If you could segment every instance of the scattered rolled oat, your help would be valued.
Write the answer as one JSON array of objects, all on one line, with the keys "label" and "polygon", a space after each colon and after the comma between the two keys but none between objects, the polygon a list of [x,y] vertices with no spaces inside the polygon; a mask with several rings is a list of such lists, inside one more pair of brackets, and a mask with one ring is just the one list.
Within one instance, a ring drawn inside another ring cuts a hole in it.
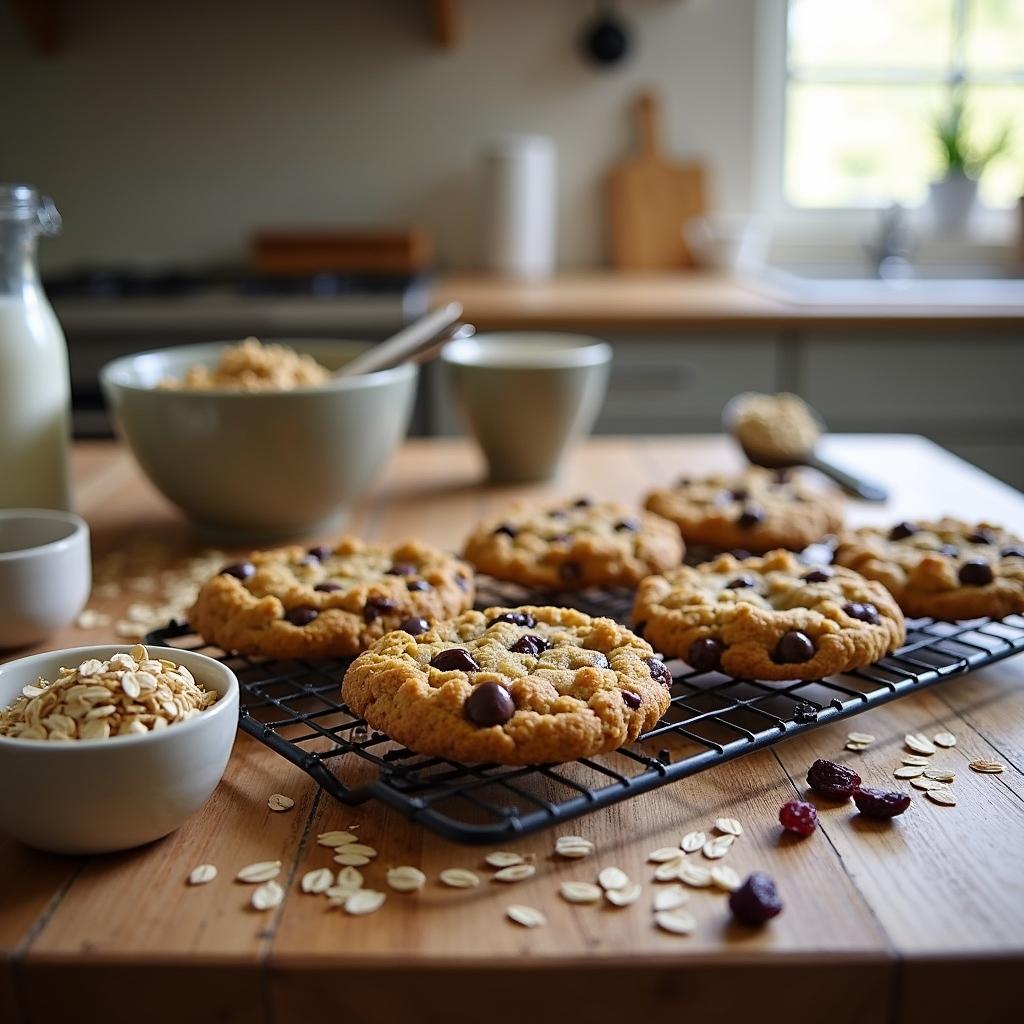
[{"label": "scattered rolled oat", "polygon": [[912,752],[922,755],[933,755],[936,749],[932,742],[922,733],[915,733],[911,734],[907,734],[904,739],[905,744]]},{"label": "scattered rolled oat", "polygon": [[330,831],[318,835],[317,841],[318,845],[330,848],[336,848],[358,842],[357,837],[350,832],[346,831]]},{"label": "scattered rolled oat", "polygon": [[477,887],[480,883],[479,877],[471,870],[460,868],[449,868],[441,871],[439,877],[440,880],[444,885],[455,888],[470,888]]},{"label": "scattered rolled oat", "polygon": [[337,884],[342,887],[354,890],[362,887],[364,883],[364,879],[362,873],[358,871],[355,866],[345,866],[338,871],[337,880]]},{"label": "scattered rolled oat", "polygon": [[935,781],[922,776],[922,777],[910,780],[910,784],[914,787],[925,792],[933,790],[937,790],[946,788],[946,783]]},{"label": "scattered rolled oat", "polygon": [[386,895],[382,892],[360,888],[348,896],[343,905],[346,913],[355,916],[363,916],[374,913],[385,903]]},{"label": "scattered rolled oat", "polygon": [[682,856],[680,849],[677,847],[662,847],[650,852],[647,857],[648,862],[660,864],[680,860]]},{"label": "scattered rolled oat", "polygon": [[568,902],[576,904],[586,904],[598,902],[602,896],[602,889],[597,885],[583,881],[565,881],[560,884],[560,895]]},{"label": "scattered rolled oat", "polygon": [[947,786],[940,789],[934,789],[926,791],[926,797],[934,803],[946,806],[955,806],[957,801],[951,790]]},{"label": "scattered rolled oat", "polygon": [[495,868],[504,868],[524,863],[525,858],[520,854],[510,851],[493,851],[486,856],[485,860],[488,865]]},{"label": "scattered rolled oat", "polygon": [[24,687],[21,694],[6,708],[0,710],[0,736],[30,740],[68,741],[98,739],[146,733],[185,721],[213,705],[218,699],[217,691],[207,690],[195,680],[187,668],[169,660],[152,658],[145,647],[136,644],[129,653],[114,654],[107,662],[89,658],[76,668],[61,668],[56,681],[41,679]]},{"label": "scattered rolled oat", "polygon": [[630,878],[620,869],[613,866],[602,868],[598,875],[598,882],[602,889],[606,891],[624,889],[630,885]]},{"label": "scattered rolled oat", "polygon": [[676,884],[657,890],[654,897],[653,907],[654,911],[665,911],[678,909],[689,900],[689,895],[682,885]]},{"label": "scattered rolled oat", "polygon": [[425,873],[412,866],[405,865],[388,869],[386,877],[388,885],[397,892],[410,892],[417,891],[422,888],[426,881]]},{"label": "scattered rolled oat", "polygon": [[732,892],[739,888],[742,883],[740,876],[734,869],[726,865],[717,865],[711,869],[711,879],[714,886],[728,892]]},{"label": "scattered rolled oat", "polygon": [[729,835],[736,837],[743,835],[743,829],[741,823],[735,818],[722,817],[717,819],[715,823],[715,828],[724,835]]},{"label": "scattered rolled oat", "polygon": [[988,774],[997,774],[1001,773],[1005,770],[1005,766],[998,762],[983,759],[980,759],[969,762],[969,768],[977,773]]},{"label": "scattered rolled oat", "polygon": [[681,841],[680,848],[687,853],[695,852],[701,849],[707,840],[705,832],[695,831],[686,834]]},{"label": "scattered rolled oat", "polygon": [[276,860],[272,861],[258,862],[243,867],[236,875],[236,880],[250,884],[262,883],[276,878],[281,869],[281,861]]},{"label": "scattered rolled oat", "polygon": [[692,887],[702,888],[712,885],[712,877],[709,869],[694,864],[684,863],[680,868],[677,876],[680,881]]},{"label": "scattered rolled oat", "polygon": [[343,847],[333,858],[334,862],[341,865],[357,867],[364,866],[370,863],[371,858],[365,855],[347,852]]},{"label": "scattered rolled oat", "polygon": [[930,763],[930,759],[916,754],[905,754],[902,758],[902,764],[910,766],[926,766]]},{"label": "scattered rolled oat", "polygon": [[546,926],[547,922],[546,916],[540,911],[528,906],[514,904],[506,907],[506,916],[514,922],[524,927],[531,928]]},{"label": "scattered rolled oat", "polygon": [[212,881],[217,877],[218,871],[215,865],[206,863],[207,864],[200,864],[191,871],[188,877],[188,884],[192,886],[204,885]]},{"label": "scattered rolled oat", "polygon": [[570,859],[582,859],[591,854],[594,850],[593,842],[582,837],[576,836],[560,836],[556,841],[555,852],[560,856]]},{"label": "scattered rolled oat", "polygon": [[680,873],[685,863],[685,856],[681,854],[674,860],[658,864],[654,872],[654,878],[658,881],[672,881],[676,880],[680,877]]},{"label": "scattered rolled oat", "polygon": [[269,880],[254,889],[251,896],[251,904],[254,909],[261,911],[271,909],[280,905],[284,897],[284,891],[280,884],[273,880]]},{"label": "scattered rolled oat", "polygon": [[697,923],[693,915],[685,911],[677,909],[675,910],[665,910],[657,911],[654,915],[654,921],[659,928],[668,932],[679,935],[691,935],[696,929]]},{"label": "scattered rolled oat", "polygon": [[708,859],[719,859],[725,856],[735,841],[735,835],[728,833],[707,841],[704,845],[702,849],[703,856]]},{"label": "scattered rolled oat", "polygon": [[303,875],[300,886],[303,893],[323,894],[334,885],[334,876],[332,871],[326,867],[309,871]]},{"label": "scattered rolled oat", "polygon": [[936,734],[933,738],[933,742],[938,746],[946,748],[951,748],[956,746],[956,736],[947,730]]},{"label": "scattered rolled oat", "polygon": [[280,793],[276,793],[271,795],[268,801],[268,806],[271,811],[282,812],[289,810],[294,806],[294,800]]},{"label": "scattered rolled oat", "polygon": [[639,898],[642,892],[641,884],[633,883],[621,889],[606,890],[605,895],[606,899],[615,906],[620,907],[624,907],[635,903]]},{"label": "scattered rolled oat", "polygon": [[848,743],[852,743],[862,747],[865,747],[875,742],[876,737],[871,734],[860,732],[850,732],[847,738]]},{"label": "scattered rolled oat", "polygon": [[955,781],[956,775],[954,771],[946,769],[927,769],[923,772],[926,778],[943,783],[950,783]]},{"label": "scattered rolled oat", "polygon": [[896,769],[893,773],[894,777],[902,779],[914,779],[924,774],[924,768],[917,766],[906,766]]},{"label": "scattered rolled oat", "polygon": [[495,873],[493,878],[498,881],[511,883],[525,880],[533,876],[536,872],[536,868],[533,864],[519,863],[502,868]]}]

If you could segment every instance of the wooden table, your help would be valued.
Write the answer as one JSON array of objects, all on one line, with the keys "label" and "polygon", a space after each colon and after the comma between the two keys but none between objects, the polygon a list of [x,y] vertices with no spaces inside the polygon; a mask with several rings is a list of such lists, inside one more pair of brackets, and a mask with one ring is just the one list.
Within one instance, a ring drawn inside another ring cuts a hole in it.
[{"label": "wooden table", "polygon": [[[470,866],[485,875],[482,850],[442,842],[375,804],[349,809],[322,798],[309,778],[251,739],[240,734],[224,780],[205,808],[176,833],[143,849],[89,860],[44,855],[0,838],[0,1021],[118,1021],[143,1017],[150,1022],[427,1021],[436,1024],[585,1020],[713,1019],[898,1022],[976,1020],[1012,1006],[1013,985],[1024,965],[1024,658],[868,712],[854,725],[878,737],[864,754],[843,754],[848,722],[825,728],[561,827],[593,838],[599,852],[589,861],[555,862],[551,832],[520,841],[516,849],[537,855],[538,876],[511,888],[485,881],[478,890],[447,890],[434,881],[444,866]],[[464,442],[425,441],[406,444],[373,494],[356,509],[351,526],[362,535],[392,538],[413,534],[455,547],[473,519],[513,493],[481,487],[478,457]],[[904,733],[954,732],[960,743],[942,759],[958,770],[956,808],[935,807],[917,794],[909,812],[892,825],[858,819],[850,806],[822,808],[820,830],[805,841],[780,835],[778,806],[803,792],[806,767],[819,755],[855,761],[866,780],[884,784],[899,761]],[[726,860],[742,874],[760,868],[776,876],[787,909],[760,932],[730,925],[724,895],[694,890],[690,905],[700,923],[696,935],[676,938],[652,927],[649,853],[724,814],[739,819],[746,829]],[[895,497],[888,508],[853,508],[851,517],[884,519],[944,511],[984,516],[1024,529],[1024,497],[918,438],[847,437],[831,439],[832,455],[891,484]],[[177,549],[189,543],[182,521],[145,483],[123,449],[96,442],[76,450],[76,491],[101,553],[143,536]],[[638,497],[653,481],[737,462],[734,451],[719,438],[596,439],[579,452],[565,481],[517,493]],[[380,889],[387,864],[418,864],[431,880],[419,895],[393,894],[372,918],[351,918],[297,889],[302,872],[331,862],[314,835],[356,822],[381,855],[364,873]],[[588,879],[611,863],[645,884],[642,902],[627,908],[569,906],[555,895],[560,879]],[[251,890],[230,880],[245,863],[281,858],[288,897],[278,910],[261,914],[246,908]],[[549,917],[548,927],[529,932],[503,919],[503,908],[513,901],[541,907]],[[218,865],[221,877],[204,888],[185,887],[187,871],[203,861]],[[1003,775],[982,777],[965,769],[972,756],[996,759],[1009,766]],[[49,641],[52,648],[107,638],[69,629]],[[266,800],[275,791],[294,797],[294,810],[272,814]]]}]

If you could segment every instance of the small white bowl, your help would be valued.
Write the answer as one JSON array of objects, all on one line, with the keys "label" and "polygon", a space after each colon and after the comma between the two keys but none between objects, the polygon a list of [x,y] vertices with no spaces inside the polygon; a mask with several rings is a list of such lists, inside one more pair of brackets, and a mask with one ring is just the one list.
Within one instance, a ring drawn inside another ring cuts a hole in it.
[{"label": "small white bowl", "polygon": [[88,525],[80,517],[68,512],[38,509],[0,510],[0,649],[37,643],[51,632],[71,622],[85,606],[91,588],[91,569]]},{"label": "small white bowl", "polygon": [[[174,724],[159,732],[102,739],[57,742],[0,737],[0,779],[4,779],[4,798],[0,802],[0,830],[39,849],[66,854],[92,854],[132,848],[169,834],[202,806],[220,781],[230,756],[238,722],[239,690],[235,674],[216,660],[194,652],[162,650],[152,652],[186,666],[198,682],[221,695],[215,704],[186,721]],[[131,645],[108,645],[67,649],[31,656],[0,665],[0,706],[7,707],[19,694],[23,686],[42,677],[53,680],[61,666],[76,666],[90,658],[103,660],[131,650]]]}]

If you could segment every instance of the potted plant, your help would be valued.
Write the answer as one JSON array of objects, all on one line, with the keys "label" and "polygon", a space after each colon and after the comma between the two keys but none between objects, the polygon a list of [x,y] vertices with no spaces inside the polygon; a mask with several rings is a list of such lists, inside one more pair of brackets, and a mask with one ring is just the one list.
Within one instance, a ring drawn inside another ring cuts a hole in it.
[{"label": "potted plant", "polygon": [[942,154],[944,173],[941,179],[930,184],[930,202],[936,227],[944,234],[959,234],[963,232],[975,200],[978,179],[989,162],[1007,148],[1010,130],[1006,126],[992,144],[985,149],[979,149],[968,140],[969,119],[966,115],[962,90],[954,91],[948,111],[935,122],[935,132]]}]

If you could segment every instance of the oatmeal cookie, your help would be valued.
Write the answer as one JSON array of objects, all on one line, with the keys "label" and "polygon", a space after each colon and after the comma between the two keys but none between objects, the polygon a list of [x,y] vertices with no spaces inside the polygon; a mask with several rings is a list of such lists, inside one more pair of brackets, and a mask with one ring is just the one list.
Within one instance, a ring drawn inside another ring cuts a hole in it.
[{"label": "oatmeal cookie", "polygon": [[635,740],[642,731],[652,728],[669,707],[671,675],[646,642],[610,618],[593,618],[573,609],[527,606],[468,612],[416,636],[397,630],[378,640],[348,668],[341,695],[353,712],[395,740],[417,752],[464,761],[527,764],[566,761],[608,751]]},{"label": "oatmeal cookie", "polygon": [[562,504],[542,506],[516,505],[502,515],[481,522],[466,541],[464,555],[480,571],[499,579],[551,590],[574,590],[592,586],[634,586],[649,573],[664,571],[681,563],[684,549],[677,528],[657,516],[614,502],[595,502],[582,498]]},{"label": "oatmeal cookie", "polygon": [[334,545],[322,545],[307,549],[295,546],[253,553],[247,560],[227,566],[203,586],[189,615],[190,624],[206,641],[227,650],[278,657],[330,657],[356,654],[387,632],[399,627],[425,630],[432,621],[451,617],[473,606],[474,586],[471,568],[454,557],[414,540],[395,545],[365,543],[345,536]]},{"label": "oatmeal cookie", "polygon": [[1024,612],[1024,540],[995,525],[983,522],[970,524],[950,517],[934,521],[902,522],[888,530],[869,526],[842,535],[834,560],[884,584],[908,616],[926,616],[949,620],[1002,616]]},{"label": "oatmeal cookie", "polygon": [[676,523],[686,543],[707,545],[718,550],[741,549],[748,552],[764,552],[777,548],[801,550],[839,528],[842,520],[840,499],[834,491],[827,492],[811,489],[798,474],[751,467],[736,476],[684,477],[674,487],[654,491],[646,497],[646,508]]},{"label": "oatmeal cookie", "polygon": [[729,553],[695,567],[683,567],[665,575],[648,577],[639,587],[633,613],[635,629],[666,655],[679,657],[700,671],[720,670],[735,677],[767,680],[816,679],[868,665],[899,646],[905,638],[905,623],[899,607],[883,586],[843,567],[812,567],[799,562],[792,553],[781,550],[739,561]]}]

